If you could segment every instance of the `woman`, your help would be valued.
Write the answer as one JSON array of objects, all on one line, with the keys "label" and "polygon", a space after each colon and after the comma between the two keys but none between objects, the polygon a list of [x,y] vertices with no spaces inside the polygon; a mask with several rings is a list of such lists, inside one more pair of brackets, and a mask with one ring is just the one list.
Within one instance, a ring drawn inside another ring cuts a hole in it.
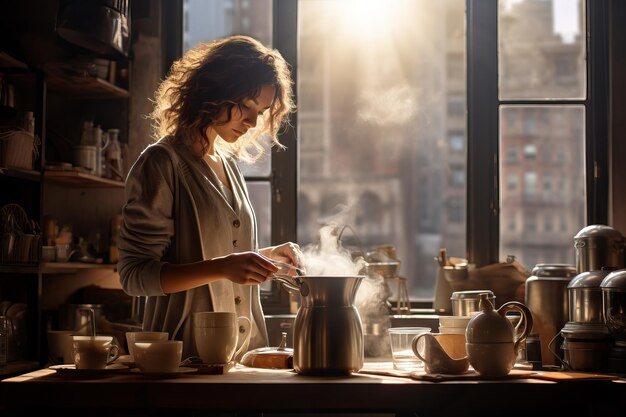
[{"label": "woman", "polygon": [[126,181],[126,203],[123,209],[124,222],[120,232],[120,260],[118,266],[122,288],[131,296],[147,296],[143,326],[144,330],[169,332],[170,338],[184,340],[184,357],[197,355],[191,321],[192,313],[202,311],[234,311],[249,318],[252,324],[249,337],[239,337],[249,343],[241,352],[267,345],[267,334],[259,296],[259,286],[280,269],[271,260],[283,261],[298,267],[302,254],[298,245],[291,243],[261,249],[257,248],[257,224],[243,177],[235,160],[251,161],[261,156],[264,148],[260,142],[261,135],[270,136],[273,145],[281,146],[275,135],[294,107],[292,99],[292,82],[287,64],[280,54],[245,36],[235,36],[198,45],[174,64],[168,76],[157,89],[154,110],[151,115],[158,141],[145,149],[131,168]]}]

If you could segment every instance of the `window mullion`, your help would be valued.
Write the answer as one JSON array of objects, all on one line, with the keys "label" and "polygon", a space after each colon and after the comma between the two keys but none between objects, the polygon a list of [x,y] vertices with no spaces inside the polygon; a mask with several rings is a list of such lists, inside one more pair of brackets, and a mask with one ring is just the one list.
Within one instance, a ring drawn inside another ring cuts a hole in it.
[{"label": "window mullion", "polygon": [[608,64],[609,60],[608,51],[608,0],[602,0],[586,1],[587,17],[586,25],[587,29],[588,71],[586,121],[586,150],[587,224],[608,224],[608,186],[609,182],[608,157],[608,121],[609,109],[608,102],[610,97],[609,88]]},{"label": "window mullion", "polygon": [[467,0],[467,113],[468,155],[467,168],[468,172],[467,243],[468,259],[477,266],[499,262],[499,202],[498,179],[498,42],[497,34],[498,8],[498,0]]},{"label": "window mullion", "polygon": [[[272,205],[271,209],[272,215],[272,245],[288,241],[297,241],[296,233],[297,225],[296,215],[297,211],[297,161],[298,155],[296,146],[297,118],[292,112],[287,128],[279,134],[280,142],[286,146],[285,150],[277,151],[275,147],[272,156],[272,172],[271,176],[272,186]],[[273,43],[275,48],[279,50],[290,66],[294,88],[294,94],[297,94],[297,1],[289,0],[273,0]]]}]

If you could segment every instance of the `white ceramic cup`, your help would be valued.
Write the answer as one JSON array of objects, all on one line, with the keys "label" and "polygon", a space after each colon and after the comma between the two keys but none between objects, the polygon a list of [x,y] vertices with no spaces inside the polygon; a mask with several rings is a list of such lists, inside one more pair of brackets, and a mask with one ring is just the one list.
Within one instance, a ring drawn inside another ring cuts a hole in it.
[{"label": "white ceramic cup", "polygon": [[[251,322],[247,317],[243,316],[237,317],[235,312],[200,312],[192,314],[192,320],[195,343],[198,353],[204,364],[226,364],[237,358],[248,344],[251,331]],[[244,338],[240,338],[240,326],[246,334]]]},{"label": "white ceramic cup", "polygon": [[143,373],[173,373],[178,371],[182,357],[183,342],[178,340],[155,340],[153,341],[135,342],[134,352],[135,364]]},{"label": "white ceramic cup", "polygon": [[126,332],[126,338],[129,354],[134,360],[135,342],[142,342],[162,340],[168,340],[169,336],[170,335],[166,332],[140,331],[136,332]]},{"label": "white ceramic cup", "polygon": [[72,336],[73,350],[73,361],[77,369],[93,369],[91,370],[103,369],[119,357],[119,347],[112,344],[113,336]]},{"label": "white ceramic cup", "polygon": [[48,356],[51,361],[56,364],[69,364],[73,363],[73,343],[72,336],[76,334],[76,332],[69,330],[47,330]]}]

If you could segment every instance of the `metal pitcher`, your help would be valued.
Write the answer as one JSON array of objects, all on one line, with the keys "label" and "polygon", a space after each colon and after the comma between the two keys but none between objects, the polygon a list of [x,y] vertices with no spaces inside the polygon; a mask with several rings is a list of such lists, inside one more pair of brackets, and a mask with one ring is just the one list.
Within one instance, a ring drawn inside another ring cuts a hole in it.
[{"label": "metal pitcher", "polygon": [[360,315],[354,304],[355,296],[364,276],[309,276],[303,275],[291,281],[290,288],[299,290],[302,298],[302,302],[294,321],[294,348],[293,365],[297,373],[307,375],[346,375],[361,369],[364,361],[363,331]]}]

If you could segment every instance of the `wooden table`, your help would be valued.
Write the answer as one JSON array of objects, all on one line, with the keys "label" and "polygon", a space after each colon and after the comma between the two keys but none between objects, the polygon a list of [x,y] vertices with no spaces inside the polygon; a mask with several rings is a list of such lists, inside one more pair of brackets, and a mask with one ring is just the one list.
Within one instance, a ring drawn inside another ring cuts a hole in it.
[{"label": "wooden table", "polygon": [[[94,378],[60,376],[48,368],[0,381],[1,408],[0,413],[3,417],[36,413],[47,416],[59,415],[104,416],[126,415],[131,416],[155,415],[182,416],[226,415],[287,416],[306,414],[350,415],[419,416],[518,416],[532,417],[552,411],[557,416],[613,416],[626,415],[626,379],[556,382],[524,377],[496,380],[455,380],[432,382],[403,377],[357,373],[350,376],[326,377],[301,376],[290,370],[267,370],[248,368],[238,365],[225,375],[184,374],[169,378],[149,378],[141,374],[123,371]],[[381,364],[370,369],[366,363],[366,369],[381,370]]]}]

